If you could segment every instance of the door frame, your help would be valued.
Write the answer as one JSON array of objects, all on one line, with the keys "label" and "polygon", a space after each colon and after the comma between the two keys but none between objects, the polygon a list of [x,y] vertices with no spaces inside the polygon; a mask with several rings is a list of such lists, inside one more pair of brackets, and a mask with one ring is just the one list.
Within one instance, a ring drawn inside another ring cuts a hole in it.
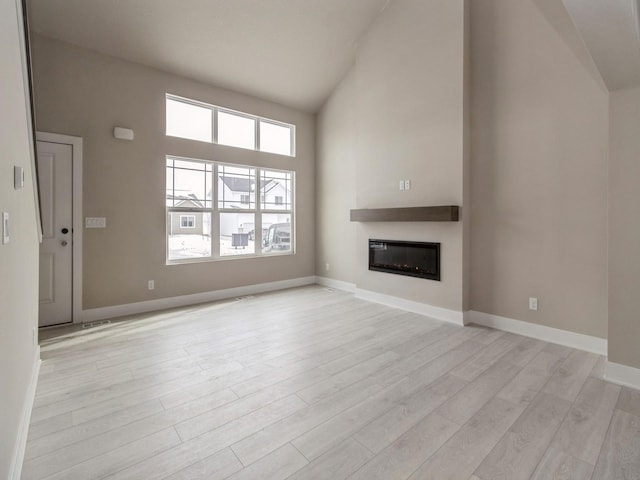
[{"label": "door frame", "polygon": [[82,275],[83,221],[83,210],[82,206],[83,192],[83,139],[80,137],[37,131],[35,140],[40,141],[68,145],[72,146],[72,233],[73,231],[72,244],[72,323],[77,324],[82,322]]}]

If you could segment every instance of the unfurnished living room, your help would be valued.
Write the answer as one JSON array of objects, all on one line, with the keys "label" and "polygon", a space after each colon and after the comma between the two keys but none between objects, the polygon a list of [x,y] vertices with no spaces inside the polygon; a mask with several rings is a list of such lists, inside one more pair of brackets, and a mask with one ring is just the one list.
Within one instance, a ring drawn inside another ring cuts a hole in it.
[{"label": "unfurnished living room", "polygon": [[634,0],[0,0],[0,438],[0,479],[15,480],[223,480],[423,480],[639,480],[640,471],[640,7]]}]

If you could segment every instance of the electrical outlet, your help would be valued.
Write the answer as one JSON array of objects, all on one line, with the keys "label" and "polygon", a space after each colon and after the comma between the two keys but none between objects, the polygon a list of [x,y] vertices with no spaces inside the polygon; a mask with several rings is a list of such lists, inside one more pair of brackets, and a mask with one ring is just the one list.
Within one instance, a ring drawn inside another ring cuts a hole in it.
[{"label": "electrical outlet", "polygon": [[404,190],[410,190],[411,188],[411,181],[408,179],[404,181]]},{"label": "electrical outlet", "polygon": [[535,311],[539,310],[538,309],[538,298],[534,297],[530,297],[529,300],[529,309]]},{"label": "electrical outlet", "polygon": [[149,280],[148,283],[148,290],[154,290],[155,286],[154,280]]},{"label": "electrical outlet", "polygon": [[330,266],[329,263],[326,263],[325,267],[326,271],[329,271],[330,270]]}]

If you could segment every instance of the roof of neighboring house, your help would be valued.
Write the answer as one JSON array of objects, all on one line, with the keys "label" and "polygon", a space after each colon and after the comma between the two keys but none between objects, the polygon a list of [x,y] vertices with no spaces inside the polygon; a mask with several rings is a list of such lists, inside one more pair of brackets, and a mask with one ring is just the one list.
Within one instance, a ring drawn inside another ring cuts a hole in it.
[{"label": "roof of neighboring house", "polygon": [[255,180],[249,178],[241,177],[232,177],[225,175],[220,175],[220,178],[229,189],[234,192],[249,192],[253,191],[253,185],[255,182]]},{"label": "roof of neighboring house", "polygon": [[180,195],[172,195],[168,194],[166,199],[174,200],[174,207],[184,207],[190,205],[185,205],[187,202],[192,204],[192,206],[200,208],[204,208],[203,202],[196,198],[194,194]]},{"label": "roof of neighboring house", "polygon": [[[255,180],[250,178],[242,177],[236,177],[230,176],[220,175],[220,178],[223,182],[231,191],[240,192],[252,192],[254,189]],[[274,180],[269,180],[261,189],[266,192],[280,183]]]}]

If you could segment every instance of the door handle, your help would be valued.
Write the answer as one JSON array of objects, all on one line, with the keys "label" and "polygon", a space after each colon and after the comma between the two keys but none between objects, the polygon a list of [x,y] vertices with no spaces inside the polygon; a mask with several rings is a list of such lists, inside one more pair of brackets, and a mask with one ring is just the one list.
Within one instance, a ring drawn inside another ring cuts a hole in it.
[{"label": "door handle", "polygon": [[62,246],[64,247],[68,245],[68,242],[65,240],[64,239],[61,243]]},{"label": "door handle", "polygon": [[65,227],[66,228],[62,228],[61,232],[62,234],[66,234],[69,233],[69,229]]}]

